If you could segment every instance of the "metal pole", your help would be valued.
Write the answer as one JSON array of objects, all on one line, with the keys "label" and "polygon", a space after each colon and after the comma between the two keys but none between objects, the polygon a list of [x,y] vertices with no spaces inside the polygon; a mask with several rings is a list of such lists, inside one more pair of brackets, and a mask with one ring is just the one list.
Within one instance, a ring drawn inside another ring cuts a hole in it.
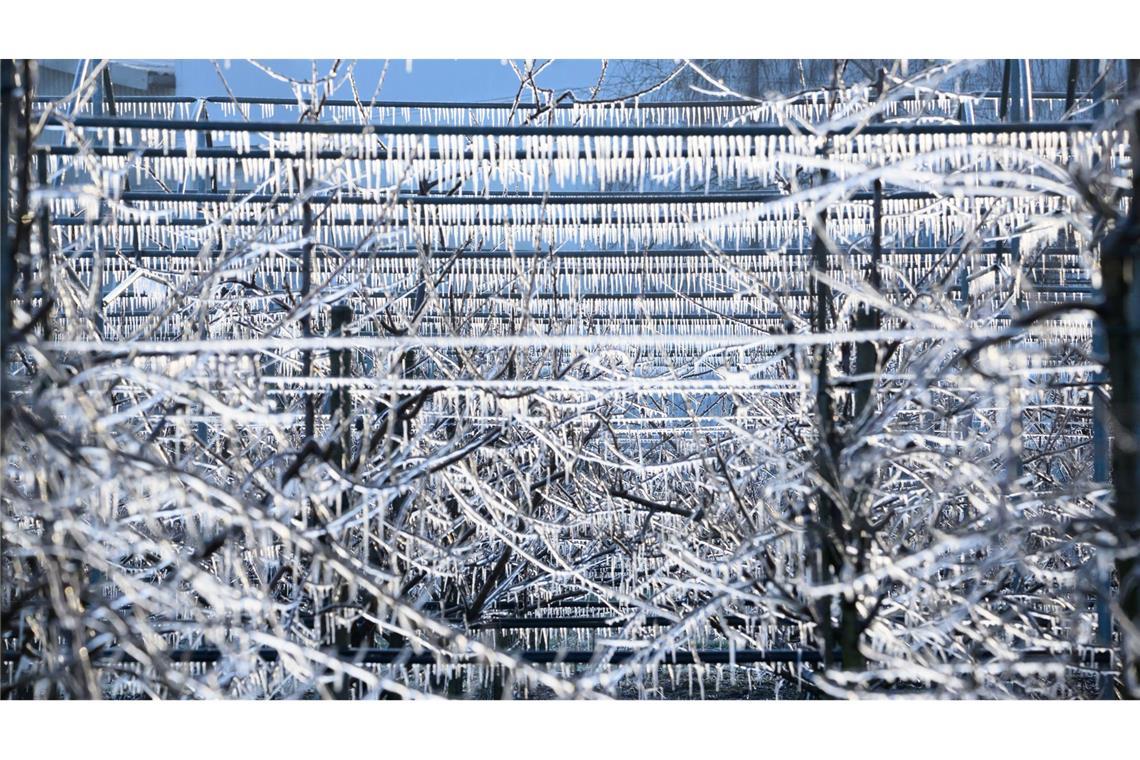
[{"label": "metal pole", "polygon": [[[557,126],[406,125],[357,124],[324,122],[237,122],[233,121],[205,123],[188,119],[180,120],[92,117],[76,117],[71,123],[80,128],[162,129],[188,131],[305,133],[339,135],[388,135],[556,137],[654,136],[715,137],[767,136],[788,137],[800,134],[788,126],[747,124],[738,126],[703,125],[699,126],[657,126],[645,125],[608,127]],[[832,136],[846,135],[856,131],[863,135],[921,134],[980,134],[1022,132],[1068,132],[1091,126],[1080,122],[1036,122],[1011,119],[1000,124],[918,124],[902,127],[890,123],[840,126],[825,134]],[[48,125],[62,124],[58,117],[48,117]],[[1022,90],[1026,86],[1023,71]]]},{"label": "metal pole", "polygon": [[[1112,448],[1112,478],[1114,489],[1115,531],[1119,548],[1115,560],[1119,589],[1117,598],[1121,617],[1122,684],[1125,695],[1140,696],[1140,638],[1133,633],[1140,620],[1140,561],[1134,554],[1137,531],[1140,527],[1140,458],[1133,443],[1140,429],[1140,376],[1137,359],[1140,355],[1140,285],[1137,281],[1140,252],[1140,209],[1133,203],[1127,216],[1118,215],[1114,230],[1100,242],[1103,291],[1102,318],[1105,324],[1108,370],[1112,385],[1111,410],[1113,423],[1117,431]],[[1137,144],[1140,117],[1134,112],[1128,115],[1125,126],[1129,130],[1132,162],[1134,166],[1140,158],[1140,148]],[[1140,93],[1140,62],[1128,61],[1128,90],[1133,95]],[[1140,174],[1133,172],[1131,179],[1133,195],[1140,193]],[[1107,70],[1102,62],[1102,72]]]},{"label": "metal pole", "polygon": [[[371,104],[373,109],[430,109],[434,111],[473,110],[481,111],[534,110],[569,110],[591,104],[561,102],[550,105],[530,103],[514,103],[506,102],[490,103],[455,101],[403,101],[377,100]],[[296,108],[297,99],[259,96],[208,96],[201,98],[190,96],[137,95],[119,97],[120,102],[167,104],[189,104],[201,99],[211,104],[268,105]],[[740,106],[750,110],[755,108],[755,100],[736,100],[725,98],[715,102],[676,100],[647,102],[641,101],[636,107],[644,110],[698,108],[713,106],[724,107]],[[357,110],[357,100],[330,98],[324,102],[324,108],[351,108]],[[1064,91],[1040,91],[1035,96],[1044,99],[1064,99]],[[977,98],[998,100],[1001,95],[999,89],[974,93]],[[923,95],[901,95],[896,99],[902,102],[909,102],[922,99]],[[806,96],[790,98],[788,104],[801,104],[809,102]],[[42,97],[38,100],[54,100]]]},{"label": "metal pole", "polygon": [[[350,391],[346,388],[333,388],[329,401],[329,415],[330,425],[338,424],[342,425],[340,463],[342,469],[347,467],[352,439],[352,430],[350,422],[352,411]],[[334,337],[343,337],[347,326],[351,323],[353,315],[352,307],[346,304],[338,304],[330,310],[330,335]],[[352,376],[351,358],[352,349],[344,348],[330,351],[330,376],[339,378]],[[348,511],[349,492],[345,492],[340,501],[338,516]]]},{"label": "metal pole", "polygon": [[[1117,222],[1125,234],[1108,257],[1121,260],[1115,265],[1125,281],[1123,299],[1117,288],[1113,304],[1123,324],[1116,324],[1117,334],[1109,336],[1110,342],[1115,341],[1119,355],[1114,364],[1112,383],[1115,417],[1123,429],[1116,441],[1115,473],[1117,533],[1125,550],[1116,556],[1120,617],[1128,626],[1122,628],[1122,679],[1124,693],[1130,698],[1140,698],[1140,604],[1140,558],[1134,554],[1140,541],[1140,462],[1135,452],[1135,442],[1140,436],[1140,337],[1140,233],[1140,209],[1135,202],[1140,190],[1140,174],[1135,170],[1140,159],[1140,113],[1133,109],[1128,115],[1126,126],[1130,141],[1132,203],[1127,217]],[[1140,97],[1140,60],[1128,60],[1125,64],[1126,98]],[[1125,437],[1132,441],[1132,451],[1123,452]]]},{"label": "metal pole", "polygon": [[999,105],[999,119],[1005,121],[1009,113],[1009,98],[1011,81],[1011,77],[1013,62],[1009,59],[1005,59],[1003,66],[1003,74]]},{"label": "metal pole", "polygon": [[1065,116],[1067,117],[1074,105],[1079,76],[1080,59],[1070,59],[1068,66],[1068,72],[1065,103]]},{"label": "metal pole", "polygon": [[1022,100],[1021,112],[1022,116],[1021,120],[1032,122],[1034,118],[1033,89],[1032,81],[1031,60],[1022,58],[1019,62],[1019,73],[1021,81],[1019,90]]},{"label": "metal pole", "polygon": [[[306,202],[303,206],[302,235],[305,241],[303,245],[301,295],[303,301],[307,300],[310,294],[312,282],[312,262],[314,245],[312,239],[313,216],[310,204]],[[313,438],[315,428],[314,405],[311,394],[307,394],[305,400],[304,435],[306,440]],[[307,339],[312,337],[312,328],[311,305],[304,305],[305,312],[301,319],[302,336]],[[302,355],[302,375],[309,377],[312,371],[312,352],[306,349]]]},{"label": "metal pole", "polygon": [[9,169],[11,149],[10,142],[10,126],[15,98],[15,61],[4,58],[0,63],[0,76],[2,80],[0,87],[0,210],[2,214],[0,230],[0,308],[0,406],[7,407],[7,355],[8,337],[12,320],[11,303],[14,291],[15,263],[15,248],[14,233],[10,221],[10,186]]},{"label": "metal pole", "polygon": [[[539,195],[510,191],[502,191],[483,195],[461,195],[401,193],[388,197],[400,205],[408,204],[441,206],[458,205],[486,205],[541,206],[565,204],[599,204],[614,205],[678,203],[691,204],[718,203],[762,203],[786,201],[789,196],[776,192],[715,192],[697,195],[679,192],[636,193],[574,192],[553,191]],[[293,205],[297,201],[291,196],[268,194],[235,195],[224,193],[184,191],[180,192],[132,191],[123,193],[120,200],[127,201],[160,202],[242,203]],[[947,194],[921,191],[903,191],[877,195],[873,190],[851,192],[844,195],[844,201],[905,200],[934,200],[947,198]],[[313,204],[375,205],[385,202],[363,194],[319,194],[307,198]],[[986,197],[972,191],[970,197]]]},{"label": "metal pole", "polygon": [[[51,254],[51,229],[50,206],[47,202],[41,202],[39,217],[39,233],[41,253],[41,278],[44,304],[50,298],[54,297],[53,290],[53,264]],[[36,156],[37,182],[42,189],[48,185],[48,156],[42,151],[38,151]],[[42,318],[43,339],[51,340],[51,331],[50,312]]]},{"label": "metal pole", "polygon": [[1008,96],[1009,100],[1008,111],[1009,121],[1016,122],[1022,121],[1024,117],[1023,104],[1023,81],[1021,75],[1021,61],[1006,61],[1010,69],[1010,74]]},{"label": "metal pole", "polygon": [[[1107,374],[1103,367],[1091,377],[1096,384],[1091,387],[1092,405],[1093,478],[1096,483],[1109,485],[1110,443],[1107,424],[1108,412],[1103,385],[1107,380]],[[1099,551],[1096,560],[1096,573],[1097,595],[1096,603],[1097,629],[1096,639],[1098,646],[1107,648],[1112,646],[1113,626],[1111,611],[1111,566]],[[1093,354],[1104,362],[1108,348],[1104,324],[1100,319],[1094,322],[1093,343]],[[1114,696],[1112,678],[1102,674],[1099,678],[1099,699],[1110,699]]]}]

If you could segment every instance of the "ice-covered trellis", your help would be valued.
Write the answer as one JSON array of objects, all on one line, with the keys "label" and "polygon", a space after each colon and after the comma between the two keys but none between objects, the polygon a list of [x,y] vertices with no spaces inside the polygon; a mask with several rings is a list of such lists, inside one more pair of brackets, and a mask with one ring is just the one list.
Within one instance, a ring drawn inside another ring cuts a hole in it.
[{"label": "ice-covered trellis", "polygon": [[1004,96],[954,92],[953,69],[765,101],[567,103],[545,107],[360,102],[328,85],[298,87],[299,99],[113,97],[96,72],[63,100],[33,99],[30,66],[10,67],[11,270],[5,270],[3,694],[14,696],[306,697],[887,694],[1096,696],[1121,659],[1109,622],[1111,556],[1125,551],[1113,534],[1104,358],[1093,315],[1102,288],[1101,247],[1116,218],[1130,213],[1134,98],[1039,96],[1035,120],[1004,120]]}]

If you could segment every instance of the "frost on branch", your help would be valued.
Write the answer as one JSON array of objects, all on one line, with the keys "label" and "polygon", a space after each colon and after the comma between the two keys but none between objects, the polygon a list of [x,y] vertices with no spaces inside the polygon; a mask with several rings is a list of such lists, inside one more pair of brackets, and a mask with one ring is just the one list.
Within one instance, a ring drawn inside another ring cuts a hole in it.
[{"label": "frost on branch", "polygon": [[1127,654],[1105,626],[1113,561],[1129,552],[1113,519],[1104,347],[1097,336],[1102,243],[1130,212],[1134,100],[1112,94],[1063,109],[1042,93],[1035,121],[1004,121],[993,95],[960,93],[964,63],[760,100],[717,90],[707,103],[620,99],[513,107],[362,103],[344,72],[295,86],[299,100],[96,98],[98,70],[64,100],[33,99],[34,63],[13,65],[11,277],[6,285],[3,459],[3,690],[6,697],[210,698],[552,697],[1096,696]]}]

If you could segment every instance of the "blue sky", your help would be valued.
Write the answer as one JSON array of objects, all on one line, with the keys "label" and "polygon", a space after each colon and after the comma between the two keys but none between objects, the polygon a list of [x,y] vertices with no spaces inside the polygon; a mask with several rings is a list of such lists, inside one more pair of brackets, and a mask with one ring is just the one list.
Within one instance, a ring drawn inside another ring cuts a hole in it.
[{"label": "blue sky", "polygon": [[[453,101],[491,102],[512,100],[518,88],[518,78],[510,66],[499,60],[457,60],[422,59],[409,62],[401,59],[390,61],[380,100]],[[219,62],[232,90],[238,96],[292,96],[288,85],[273,79],[245,60]],[[586,95],[597,81],[601,65],[599,60],[568,60],[555,61],[538,78],[540,85],[561,91],[569,88]],[[202,95],[226,95],[225,90],[210,60],[183,59],[171,62],[175,65],[179,93]],[[383,60],[361,60],[356,63],[356,76],[361,98],[369,98],[383,68]],[[309,78],[311,70],[310,60],[270,60],[259,61],[266,66],[288,76]],[[317,64],[326,72],[331,60],[320,60]],[[348,97],[347,88],[342,95]]]}]

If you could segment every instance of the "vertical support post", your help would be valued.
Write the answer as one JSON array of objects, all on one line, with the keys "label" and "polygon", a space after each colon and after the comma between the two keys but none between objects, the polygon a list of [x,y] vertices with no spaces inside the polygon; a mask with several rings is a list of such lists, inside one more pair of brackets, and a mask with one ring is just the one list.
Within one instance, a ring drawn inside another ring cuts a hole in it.
[{"label": "vertical support post", "polygon": [[[46,299],[53,298],[53,265],[51,253],[51,236],[50,205],[45,201],[41,205],[38,215],[41,263],[41,278],[44,304],[48,304]],[[49,159],[47,151],[39,150],[36,155],[37,184],[42,188],[46,187],[48,182],[48,163]],[[46,341],[51,339],[50,311],[42,318],[43,336]]]},{"label": "vertical support post", "polygon": [[103,100],[101,104],[105,113],[113,117],[117,115],[117,110],[114,96],[112,79],[111,74],[110,62],[108,61],[106,66],[103,68],[101,78],[101,91]]},{"label": "vertical support post", "polygon": [[[303,301],[309,298],[312,284],[312,262],[314,245],[311,238],[313,227],[313,216],[310,203],[306,200],[302,209],[302,234],[305,240],[302,255],[302,279],[301,288]],[[305,397],[304,436],[306,440],[313,437],[315,430],[315,414],[313,396],[310,389],[306,390]],[[306,304],[304,314],[301,319],[302,338],[308,339],[312,337],[312,327],[311,308]],[[302,375],[306,378],[310,377],[312,372],[312,351],[307,348],[302,351]],[[302,183],[300,187],[304,188],[306,184]]]},{"label": "vertical support post", "polygon": [[15,61],[10,59],[1,59],[0,64],[0,161],[0,245],[0,324],[0,405],[6,407],[8,390],[7,377],[7,358],[8,338],[12,321],[11,304],[14,291],[15,263],[15,242],[10,220],[10,185],[9,170],[11,150],[10,139],[10,126],[15,103]]},{"label": "vertical support post", "polygon": [[[1106,372],[1102,369],[1093,374],[1092,407],[1093,480],[1098,484],[1108,484],[1109,478],[1110,444],[1108,432],[1108,412],[1105,393]],[[1109,648],[1112,643],[1111,590],[1111,566],[1099,552],[1096,561],[1096,583],[1097,587],[1096,610],[1097,619],[1096,642],[1098,647]],[[1093,341],[1093,354],[1104,362],[1107,351],[1107,339],[1103,323],[1098,319],[1094,324]],[[1112,679],[1101,676],[1099,698],[1111,700],[1113,693]]]},{"label": "vertical support post", "polygon": [[[1135,444],[1140,433],[1140,282],[1140,210],[1134,202],[1127,216],[1117,218],[1115,228],[1101,245],[1103,296],[1102,316],[1108,350],[1108,370],[1112,385],[1111,410],[1116,433],[1112,450],[1112,477],[1114,488],[1115,530],[1120,550],[1115,560],[1119,588],[1118,601],[1121,618],[1122,682],[1125,695],[1140,698],[1140,636],[1135,635],[1135,626],[1140,624],[1140,558],[1134,554],[1140,526],[1140,455]],[[1140,159],[1140,115],[1133,110],[1124,126],[1130,133],[1131,158],[1134,166]],[[1127,63],[1127,88],[1124,99],[1140,94],[1140,60]],[[1140,195],[1140,174],[1133,172],[1131,177],[1133,197]]]},{"label": "vertical support post", "polygon": [[[1010,422],[1011,444],[1010,458],[1012,482],[1020,479],[1024,474],[1025,467],[1024,430],[1025,411],[1022,402],[1022,381],[1017,375],[1013,375],[1006,386],[1009,390],[1010,396],[1011,418]],[[1028,306],[1022,282],[1022,260],[1020,247],[1021,241],[1020,236],[1014,236],[1010,243],[1009,255],[1011,280],[1010,284],[1013,291],[1013,305],[1018,312],[1023,312]]]},{"label": "vertical support post", "polygon": [[[349,389],[334,386],[329,399],[329,415],[330,427],[338,424],[342,426],[340,448],[337,464],[343,469],[347,466],[351,441],[351,427],[349,423],[351,412]],[[345,304],[339,304],[330,309],[330,337],[343,337],[347,325],[351,322],[353,314],[351,307]],[[334,349],[329,352],[331,378],[351,377],[351,349]],[[353,639],[351,627],[339,626],[333,633],[333,643],[340,649],[359,645]],[[348,699],[359,687],[358,679],[344,676],[334,694],[339,699]],[[338,604],[349,605],[352,601],[348,584],[341,584],[336,593],[335,599]],[[350,506],[349,492],[345,491],[337,501],[335,513],[338,517],[346,513]]]},{"label": "vertical support post", "polygon": [[1080,59],[1070,59],[1068,66],[1068,70],[1066,92],[1065,113],[1063,118],[1068,118],[1070,111],[1074,108],[1079,75]]},{"label": "vertical support post", "polygon": [[[105,253],[101,236],[95,236],[95,244],[92,264],[89,303],[97,336],[102,337],[105,329],[103,313],[103,301],[106,285],[104,278],[105,274]],[[104,68],[99,83],[94,86],[93,103],[93,111],[98,114],[103,114],[105,108],[111,116],[116,116],[116,110],[108,63]],[[90,60],[84,60],[80,65],[76,73],[77,87],[81,86],[90,73]],[[99,219],[101,220],[108,214],[106,201],[100,200]],[[140,228],[134,227],[135,247],[139,247]],[[110,130],[111,134],[107,139],[109,145],[115,139],[114,130]]]},{"label": "vertical support post", "polygon": [[[330,337],[343,337],[345,327],[350,323],[353,316],[352,308],[346,304],[338,304],[330,309]],[[351,375],[351,352],[347,349],[335,349],[330,352],[330,375],[334,377],[347,377]],[[338,410],[342,410],[342,414],[346,415],[352,412],[348,393],[339,389],[332,394],[330,401],[330,416],[334,416]]]},{"label": "vertical support post", "polygon": [[1003,61],[1003,71],[1002,86],[999,103],[998,112],[999,120],[1006,121],[1009,114],[1009,101],[1013,62],[1010,58]]},{"label": "vertical support post", "polygon": [[[1130,551],[1117,558],[1116,567],[1119,586],[1119,605],[1122,617],[1128,620],[1128,632],[1123,638],[1122,678],[1126,692],[1131,698],[1140,698],[1140,635],[1136,632],[1140,623],[1140,558],[1135,552],[1140,542],[1140,458],[1136,450],[1136,442],[1140,437],[1140,280],[1140,209],[1135,201],[1140,195],[1140,172],[1135,171],[1140,162],[1140,111],[1133,109],[1124,127],[1129,132],[1132,200],[1126,220],[1122,222],[1125,231],[1117,254],[1122,258],[1127,291],[1123,304],[1124,323],[1118,345],[1126,346],[1115,366],[1128,362],[1132,366],[1121,384],[1127,384],[1126,394],[1117,407],[1117,418],[1125,422],[1130,451],[1124,452],[1123,436],[1117,436],[1116,455],[1122,461],[1114,461],[1117,494],[1116,511],[1119,535]],[[1120,102],[1134,101],[1140,94],[1140,58],[1125,62],[1125,89]],[[1114,376],[1113,389],[1115,396],[1118,386]]]},{"label": "vertical support post", "polygon": [[[961,123],[968,124],[975,124],[974,100],[970,97],[963,97],[959,102],[957,118]],[[954,85],[955,93],[962,94],[962,86],[961,79],[955,79]],[[879,76],[881,82],[883,76],[882,69],[880,69]]]},{"label": "vertical support post", "polygon": [[[1033,117],[1032,90],[1030,63],[1029,59],[1019,59],[1011,62],[1009,98],[1010,102],[1009,117],[1011,122],[1031,121]],[[1023,442],[1021,438],[1024,428],[1022,418],[1023,412],[1019,401],[1015,410],[1016,418],[1011,420],[1011,433],[1017,436],[1016,443],[1011,440],[1012,456],[1009,462],[1012,466],[1012,478],[1021,478],[1024,469]],[[1013,302],[1019,310],[1026,305],[1021,285],[1021,269],[1020,238],[1014,237],[1010,244],[1010,262],[1011,286],[1014,290]],[[1015,381],[1009,385],[1011,394],[1020,393],[1020,384]]]},{"label": "vertical support post", "polygon": [[[1030,62],[1027,58],[1006,62],[1007,68],[1006,72],[1009,77],[1008,97],[1009,101],[1008,117],[1011,122],[1033,121],[1032,84]],[[1006,90],[1003,83],[1003,100],[1006,94]]]},{"label": "vertical support post", "polygon": [[968,258],[964,255],[959,268],[958,281],[959,299],[961,303],[961,312],[963,317],[967,317],[969,313],[970,281],[969,271],[970,267]]},{"label": "vertical support post", "polygon": [[1020,61],[1007,61],[1007,65],[1010,66],[1009,72],[1008,107],[1007,115],[1010,122],[1017,122],[1022,121],[1024,117],[1022,106],[1023,101],[1022,82],[1020,74]]},{"label": "vertical support post", "polygon": [[[104,243],[101,237],[95,235],[88,306],[92,313],[92,320],[95,328],[97,339],[102,339],[105,332],[105,324],[103,314],[105,259]],[[101,202],[101,211],[100,218],[106,211],[106,204]]]},{"label": "vertical support post", "polygon": [[[1099,390],[1106,381],[1106,374],[1103,368],[1093,375],[1094,384],[1092,397],[1093,419],[1092,427],[1093,435],[1093,479],[1099,483],[1107,483],[1109,476],[1109,439],[1107,429],[1107,411],[1105,407],[1104,394]],[[1094,324],[1092,349],[1095,357],[1105,357],[1108,348],[1106,335],[1103,323],[1097,320]]]},{"label": "vertical support post", "polygon": [[1019,71],[1021,79],[1020,92],[1023,100],[1022,113],[1022,119],[1029,122],[1034,121],[1035,115],[1033,96],[1033,88],[1031,64],[1031,59],[1021,59],[1019,62]]},{"label": "vertical support post", "polygon": [[[348,388],[334,387],[330,396],[329,407],[330,424],[337,424],[338,416],[343,427],[341,439],[340,467],[346,467],[351,446],[351,428],[348,422],[352,414],[351,396]],[[335,337],[344,337],[346,326],[352,321],[353,309],[348,304],[338,304],[330,310],[330,336]],[[330,376],[336,378],[352,377],[351,363],[352,352],[348,349],[335,349],[330,352]],[[342,499],[341,511],[347,510],[347,493]]]}]

